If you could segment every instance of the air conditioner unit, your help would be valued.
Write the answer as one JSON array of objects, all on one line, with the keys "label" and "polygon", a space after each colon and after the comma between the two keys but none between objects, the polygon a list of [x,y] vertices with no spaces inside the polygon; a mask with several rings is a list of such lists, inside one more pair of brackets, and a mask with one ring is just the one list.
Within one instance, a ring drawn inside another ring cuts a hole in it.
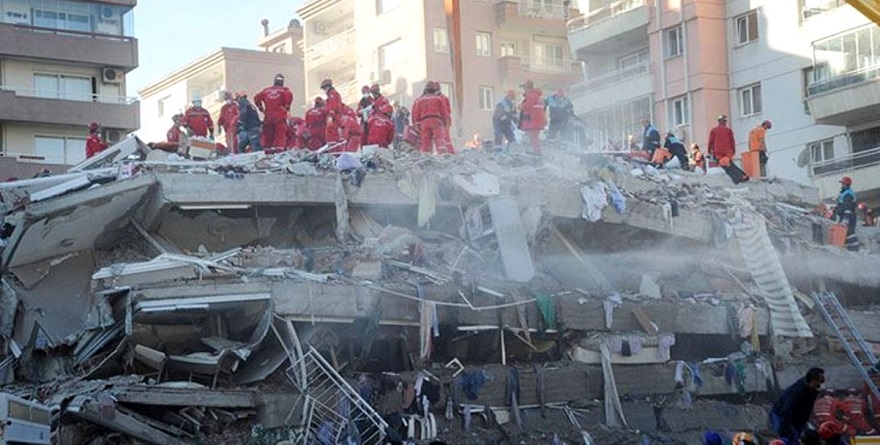
[{"label": "air conditioner unit", "polygon": [[322,35],[326,34],[327,30],[325,24],[320,22],[315,22],[313,26],[314,32],[317,34]]},{"label": "air conditioner unit", "polygon": [[117,130],[107,130],[105,134],[106,134],[105,140],[109,142],[114,143],[118,142],[120,140],[121,136],[120,132]]},{"label": "air conditioner unit", "polygon": [[113,68],[102,68],[102,79],[104,83],[111,84],[121,84],[124,80],[124,71],[119,69]]}]

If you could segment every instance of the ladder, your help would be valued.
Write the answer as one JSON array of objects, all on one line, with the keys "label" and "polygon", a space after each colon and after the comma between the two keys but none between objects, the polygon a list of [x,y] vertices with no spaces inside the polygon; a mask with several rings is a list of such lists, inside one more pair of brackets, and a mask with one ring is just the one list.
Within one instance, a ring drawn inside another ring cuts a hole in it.
[{"label": "ladder", "polygon": [[875,400],[880,400],[880,390],[877,389],[880,382],[880,375],[875,367],[877,359],[870,344],[864,338],[859,330],[854,324],[834,293],[823,291],[812,295],[823,317],[832,329],[852,362],[857,369],[863,380],[870,389]]}]

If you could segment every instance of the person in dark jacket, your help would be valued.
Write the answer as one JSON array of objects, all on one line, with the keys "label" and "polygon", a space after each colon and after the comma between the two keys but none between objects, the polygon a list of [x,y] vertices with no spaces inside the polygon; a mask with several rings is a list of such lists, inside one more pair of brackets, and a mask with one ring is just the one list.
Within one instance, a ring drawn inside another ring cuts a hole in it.
[{"label": "person in dark jacket", "polygon": [[[239,105],[238,136],[238,144],[240,153],[251,151],[261,151],[262,149],[260,142],[261,128],[261,122],[256,107],[249,102],[246,93],[243,92],[239,94],[238,105]],[[250,145],[250,150],[247,149]]]},{"label": "person in dark jacket", "polygon": [[679,160],[682,169],[687,169],[688,165],[688,159],[686,149],[684,143],[674,135],[671,131],[667,133],[663,146],[674,156]]},{"label": "person in dark jacket", "polygon": [[516,120],[516,104],[515,106],[516,95],[515,91],[511,90],[497,103],[494,111],[492,117],[494,136],[494,146],[499,147],[506,141],[505,148],[511,143],[515,142],[514,129],[514,124]]},{"label": "person in dark jacket", "polygon": [[642,150],[647,151],[649,155],[649,159],[653,156],[656,149],[660,147],[660,133],[651,123],[647,118],[642,121],[644,127],[643,130],[643,141]]},{"label": "person in dark jacket", "polygon": [[838,182],[842,185],[835,209],[835,215],[839,223],[845,224],[847,228],[845,245],[848,250],[854,251],[858,251],[859,247],[859,243],[858,238],[855,233],[857,217],[856,212],[856,196],[852,188],[853,181],[850,177],[845,176]]},{"label": "person in dark jacket", "polygon": [[555,94],[550,96],[545,99],[545,107],[549,112],[549,124],[548,128],[547,139],[552,140],[561,135],[563,139],[569,139],[568,124],[574,112],[572,103],[565,95],[563,89],[558,89]]},{"label": "person in dark jacket", "polygon": [[823,368],[810,368],[804,378],[800,379],[784,391],[774,404],[769,414],[770,423],[781,439],[790,444],[797,444],[801,434],[805,429],[813,410],[813,406],[819,394],[820,389],[825,380]]}]

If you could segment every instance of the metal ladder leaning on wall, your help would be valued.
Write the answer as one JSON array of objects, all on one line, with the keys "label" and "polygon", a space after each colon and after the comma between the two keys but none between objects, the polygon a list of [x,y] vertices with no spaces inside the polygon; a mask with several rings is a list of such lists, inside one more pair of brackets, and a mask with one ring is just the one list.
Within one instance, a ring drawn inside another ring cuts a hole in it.
[{"label": "metal ladder leaning on wall", "polygon": [[880,390],[878,390],[878,382],[880,382],[880,375],[875,367],[877,359],[870,344],[864,338],[859,330],[854,324],[834,293],[823,291],[812,295],[823,317],[831,327],[853,364],[872,393],[875,400],[880,400]]}]

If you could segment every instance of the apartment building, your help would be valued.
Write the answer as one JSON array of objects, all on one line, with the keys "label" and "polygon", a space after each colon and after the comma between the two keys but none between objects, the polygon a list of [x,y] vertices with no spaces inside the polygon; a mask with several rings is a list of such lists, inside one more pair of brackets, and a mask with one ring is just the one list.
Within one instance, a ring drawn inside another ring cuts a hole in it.
[{"label": "apartment building", "polygon": [[731,0],[727,1],[585,0],[578,2],[583,14],[569,20],[569,39],[576,58],[585,62],[586,81],[574,87],[576,108],[589,127],[591,136],[601,142],[600,148],[621,148],[628,134],[641,135],[640,119],[650,115],[659,129],[676,131],[688,141],[704,144],[717,114],[727,114],[738,141],[738,152],[746,151],[748,132],[765,120],[773,121],[773,129],[766,135],[770,159],[768,170],[771,175],[817,185],[823,198],[835,196],[839,189],[838,180],[844,174],[854,177],[861,199],[876,203],[880,181],[880,89],[877,78],[880,68],[880,29],[843,0]]},{"label": "apartment building", "polygon": [[306,106],[303,78],[302,53],[298,44],[302,37],[302,27],[298,21],[293,20],[286,26],[270,34],[266,23],[264,34],[258,43],[258,49],[221,48],[184,66],[140,90],[142,123],[138,136],[147,141],[163,141],[172,123],[171,117],[186,110],[193,100],[201,98],[203,107],[209,111],[216,121],[223,103],[222,92],[246,91],[251,97],[264,88],[272,84],[274,76],[279,73],[286,75],[285,85],[294,93],[293,114],[302,115]]},{"label": "apartment building", "polygon": [[54,171],[84,159],[88,123],[93,121],[100,122],[104,128],[105,138],[112,141],[139,127],[139,113],[137,101],[125,96],[125,74],[138,66],[138,42],[133,38],[132,13],[137,0],[0,0],[0,147],[4,156],[0,160],[0,176],[25,176],[46,167]]},{"label": "apartment building", "polygon": [[453,137],[462,141],[478,131],[487,139],[491,138],[491,112],[509,88],[521,92],[520,84],[530,78],[549,95],[558,88],[566,88],[583,78],[580,62],[571,60],[566,33],[566,19],[577,14],[564,0],[482,0],[460,1],[460,31],[462,76],[460,101],[455,93],[453,63],[455,28],[447,17],[443,1],[369,0],[313,0],[306,2],[296,11],[303,21],[304,33],[303,45],[307,95],[311,97],[323,94],[319,87],[322,78],[331,78],[347,104],[355,104],[360,94],[360,86],[379,83],[385,95],[408,106],[421,94],[427,80],[436,80],[453,102]]}]

